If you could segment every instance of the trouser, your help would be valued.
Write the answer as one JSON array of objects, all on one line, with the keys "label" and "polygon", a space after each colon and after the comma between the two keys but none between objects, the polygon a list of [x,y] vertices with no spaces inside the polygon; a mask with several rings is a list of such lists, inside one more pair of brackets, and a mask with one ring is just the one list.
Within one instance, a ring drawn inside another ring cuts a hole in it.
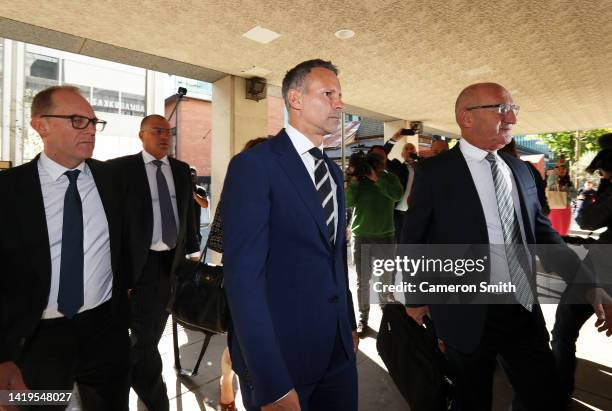
[{"label": "trouser", "polygon": [[[359,322],[367,323],[369,315],[370,305],[370,293],[371,295],[370,281],[372,278],[372,264],[374,259],[391,259],[395,258],[394,237],[393,235],[378,238],[368,237],[358,237],[353,234],[352,239],[353,248],[352,250],[357,276],[357,287],[356,287],[359,311]],[[389,271],[383,270],[382,275],[376,277],[376,281],[388,285],[394,283],[394,271]],[[392,301],[393,297],[392,293],[384,292],[378,292],[378,303],[383,304]]]},{"label": "trouser", "polygon": [[166,386],[162,377],[162,360],[158,348],[168,317],[166,307],[169,298],[170,282],[169,276],[174,254],[174,250],[161,252],[150,251],[146,264],[130,299],[132,314],[130,329],[131,333],[132,350],[131,385],[142,401],[150,411],[165,411],[169,409],[169,403]]},{"label": "trouser", "polygon": [[[296,385],[294,388],[297,393],[302,411],[357,411],[358,398],[357,391],[358,382],[355,356],[349,358],[343,346],[339,332],[337,332],[331,358],[327,370],[320,380],[312,384]],[[260,411],[260,408],[248,403],[248,399],[252,398],[251,389],[241,378],[240,383],[244,405],[247,411]]]},{"label": "trouser", "polygon": [[406,211],[394,210],[394,215],[395,237],[395,241],[397,244],[401,244],[402,233],[403,229],[404,218],[406,214]]},{"label": "trouser", "polygon": [[592,306],[587,304],[568,304],[566,301],[566,291],[563,295],[557,308],[555,322],[552,332],[552,338],[551,345],[555,358],[561,386],[561,395],[564,404],[568,405],[575,387],[576,355],[576,343],[581,328],[594,312]]},{"label": "trouser", "polygon": [[[27,343],[17,364],[21,371],[26,385],[31,390],[53,390],[72,391],[74,383],[77,383],[82,409],[86,411],[93,410],[128,410],[129,385],[128,381],[129,363],[129,342],[127,328],[112,314],[111,301],[94,308],[80,313],[71,319],[64,318],[41,320],[35,334]],[[31,410],[65,410],[65,405],[32,405]]]},{"label": "trouser", "polygon": [[[508,377],[516,395],[514,410],[545,411],[556,411],[560,409],[558,383],[554,357],[548,345],[548,335],[542,317],[528,311],[518,304],[489,305],[481,342],[474,352],[468,354],[460,352],[447,344],[447,356],[451,373],[455,380],[458,409],[462,411],[488,411],[492,409],[493,376],[498,358]],[[539,311],[539,307],[534,306],[534,310]]]}]

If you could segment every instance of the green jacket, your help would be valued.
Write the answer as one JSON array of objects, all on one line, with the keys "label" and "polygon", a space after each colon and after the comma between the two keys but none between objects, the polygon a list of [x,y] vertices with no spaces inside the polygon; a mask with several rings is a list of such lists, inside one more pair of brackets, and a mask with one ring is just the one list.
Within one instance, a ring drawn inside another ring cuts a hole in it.
[{"label": "green jacket", "polygon": [[395,230],[393,218],[395,204],[400,200],[403,194],[403,188],[397,176],[391,173],[383,172],[376,183],[369,180],[350,181],[345,194],[347,208],[354,208],[354,212],[351,225],[351,231],[358,237],[382,237],[393,236]]}]

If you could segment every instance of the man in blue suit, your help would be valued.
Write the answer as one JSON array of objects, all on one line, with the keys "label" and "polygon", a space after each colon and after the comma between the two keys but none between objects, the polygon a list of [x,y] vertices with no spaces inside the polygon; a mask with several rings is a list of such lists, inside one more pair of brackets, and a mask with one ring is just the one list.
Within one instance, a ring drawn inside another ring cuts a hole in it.
[{"label": "man in blue suit", "polygon": [[355,358],[358,342],[351,294],[348,287],[347,272],[343,180],[341,171],[323,152],[323,136],[337,129],[343,105],[336,67],[327,61],[310,60],[299,64],[288,72],[283,81],[283,95],[288,112],[289,125],[274,138],[236,156],[230,163],[223,191],[222,207],[224,240],[225,286],[232,318],[228,342],[234,370],[239,374],[244,405],[249,410],[357,410],[357,378]]}]

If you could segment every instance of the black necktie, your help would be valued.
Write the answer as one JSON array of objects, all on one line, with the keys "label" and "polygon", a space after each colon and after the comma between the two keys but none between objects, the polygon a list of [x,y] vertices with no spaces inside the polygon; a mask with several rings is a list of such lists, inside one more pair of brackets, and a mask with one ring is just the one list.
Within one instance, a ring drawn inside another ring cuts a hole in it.
[{"label": "black necktie", "polygon": [[153,164],[157,166],[156,177],[158,192],[158,197],[161,216],[162,228],[162,241],[170,248],[174,248],[176,244],[177,234],[177,227],[168,186],[166,179],[161,169],[163,162],[159,160],[152,160]]},{"label": "black necktie", "polygon": [[526,269],[528,266],[527,257],[520,231],[509,188],[499,168],[496,158],[493,154],[489,153],[486,158],[491,167],[494,183],[506,251],[506,255],[511,279],[516,288],[515,294],[518,302],[531,312],[534,301],[534,297],[530,286]]},{"label": "black necktie", "polygon": [[324,213],[324,217],[328,228],[330,243],[334,243],[336,230],[334,218],[334,210],[332,190],[331,181],[330,182],[331,177],[327,169],[325,162],[323,158],[323,154],[320,149],[314,147],[308,151],[315,158],[315,169],[314,171],[316,188],[319,194]]},{"label": "black necktie", "polygon": [[83,220],[82,205],[77,185],[77,181],[80,169],[64,172],[70,181],[64,198],[61,253],[60,272],[60,281],[58,295],[58,310],[68,318],[72,318],[84,304],[83,287],[84,256],[83,245]]}]

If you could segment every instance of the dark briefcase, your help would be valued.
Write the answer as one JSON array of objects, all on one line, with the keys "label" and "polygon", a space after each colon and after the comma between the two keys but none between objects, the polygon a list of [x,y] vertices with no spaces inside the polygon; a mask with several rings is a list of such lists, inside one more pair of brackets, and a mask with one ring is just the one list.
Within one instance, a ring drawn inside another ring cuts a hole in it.
[{"label": "dark briefcase", "polygon": [[169,302],[167,309],[179,323],[183,323],[193,328],[217,334],[227,332],[229,316],[229,310],[223,286],[223,267],[205,264],[206,248],[198,262],[186,259],[182,260],[178,267],[173,278]]},{"label": "dark briefcase", "polygon": [[420,326],[406,314],[404,305],[399,304],[387,304],[383,310],[383,315],[377,339],[377,350],[388,370],[391,377],[401,393],[407,401],[412,411],[443,411],[453,410],[453,383],[448,374],[446,360],[443,353],[439,349],[437,337],[430,318],[426,317],[424,326]]}]

